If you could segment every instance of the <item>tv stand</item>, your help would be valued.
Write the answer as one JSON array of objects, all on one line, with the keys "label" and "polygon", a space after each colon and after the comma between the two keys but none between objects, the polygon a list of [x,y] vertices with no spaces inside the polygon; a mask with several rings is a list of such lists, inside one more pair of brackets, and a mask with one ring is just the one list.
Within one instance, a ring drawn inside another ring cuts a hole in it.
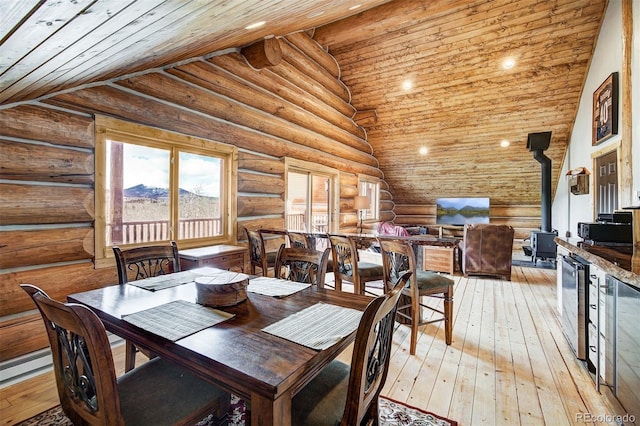
[{"label": "tv stand", "polygon": [[441,238],[449,237],[458,238],[462,238],[464,231],[464,225],[436,225],[438,228],[438,237]]}]

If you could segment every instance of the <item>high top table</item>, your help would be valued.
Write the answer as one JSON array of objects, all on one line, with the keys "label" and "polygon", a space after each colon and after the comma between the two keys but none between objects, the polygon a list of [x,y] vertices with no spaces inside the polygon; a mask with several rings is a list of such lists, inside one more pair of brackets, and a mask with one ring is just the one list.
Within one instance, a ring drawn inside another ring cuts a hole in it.
[{"label": "high top table", "polygon": [[[453,275],[459,267],[459,249],[458,245],[462,238],[450,237],[444,237],[432,235],[414,235],[404,236],[382,235],[371,233],[330,233],[333,234],[351,237],[355,241],[357,249],[365,250],[377,243],[377,239],[390,239],[407,241],[414,246],[416,255],[417,264],[425,270],[441,272],[445,272]],[[327,239],[327,233],[304,232],[315,240],[318,247],[318,239]],[[286,234],[286,231],[265,229],[260,232],[267,234]],[[323,247],[329,247],[328,241],[320,246]]]}]

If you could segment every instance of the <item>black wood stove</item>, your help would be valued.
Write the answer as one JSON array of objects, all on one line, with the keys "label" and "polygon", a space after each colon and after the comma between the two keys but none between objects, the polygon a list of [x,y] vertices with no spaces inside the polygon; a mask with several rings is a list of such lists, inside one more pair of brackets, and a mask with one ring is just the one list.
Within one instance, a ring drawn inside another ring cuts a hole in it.
[{"label": "black wood stove", "polygon": [[532,133],[528,134],[527,148],[533,152],[533,156],[541,165],[541,228],[531,232],[530,237],[531,246],[523,247],[526,255],[531,256],[534,264],[539,260],[550,260],[556,262],[557,246],[554,239],[558,234],[557,230],[553,230],[551,226],[551,160],[543,153],[549,146],[552,132],[548,132]]}]

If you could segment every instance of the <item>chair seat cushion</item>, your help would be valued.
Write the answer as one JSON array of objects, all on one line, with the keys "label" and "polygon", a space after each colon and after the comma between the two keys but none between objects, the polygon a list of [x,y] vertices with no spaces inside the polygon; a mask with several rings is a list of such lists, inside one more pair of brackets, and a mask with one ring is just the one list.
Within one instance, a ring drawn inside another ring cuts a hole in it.
[{"label": "chair seat cushion", "polygon": [[[225,414],[229,404],[230,395],[172,363],[166,361],[156,357],[118,378],[118,386],[120,397],[121,411],[126,424],[133,425],[171,425],[199,411],[203,410],[213,402],[218,401],[217,405],[211,406],[211,412],[205,412],[202,417],[212,413],[218,418]],[[157,403],[163,401],[162,405]]]},{"label": "chair seat cushion", "polygon": [[327,426],[340,424],[345,408],[349,377],[350,369],[349,365],[336,360],[332,362],[326,367],[308,384],[295,396],[292,402],[292,425],[316,425]]},{"label": "chair seat cushion", "polygon": [[382,279],[383,269],[382,265],[377,264],[368,262],[358,262],[358,272],[361,278],[381,277],[379,278]]},{"label": "chair seat cushion", "polygon": [[427,290],[446,289],[449,285],[453,285],[454,281],[444,275],[429,271],[420,270],[416,272],[416,282],[419,290]]}]

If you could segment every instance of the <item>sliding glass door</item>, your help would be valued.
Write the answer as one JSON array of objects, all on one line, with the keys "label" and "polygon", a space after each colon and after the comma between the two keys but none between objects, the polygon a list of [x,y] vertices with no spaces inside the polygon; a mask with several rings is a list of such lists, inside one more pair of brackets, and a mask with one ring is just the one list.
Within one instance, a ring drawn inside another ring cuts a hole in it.
[{"label": "sliding glass door", "polygon": [[332,189],[332,176],[315,172],[296,169],[290,169],[287,174],[287,198],[286,202],[287,230],[292,231],[315,232],[329,232],[332,228],[332,214],[331,202],[333,198]]}]

